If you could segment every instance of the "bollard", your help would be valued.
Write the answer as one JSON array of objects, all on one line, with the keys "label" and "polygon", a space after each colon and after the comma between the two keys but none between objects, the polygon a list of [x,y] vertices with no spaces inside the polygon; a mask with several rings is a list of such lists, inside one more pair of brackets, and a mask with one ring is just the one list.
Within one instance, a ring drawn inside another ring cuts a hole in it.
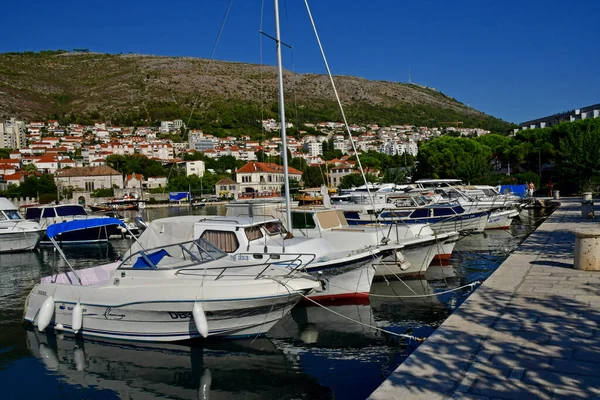
[{"label": "bollard", "polygon": [[591,192],[584,192],[583,195],[583,201],[591,201],[592,199],[593,193]]},{"label": "bollard", "polygon": [[594,209],[594,205],[593,201],[589,200],[585,200],[581,202],[582,206],[581,207],[581,214],[582,218],[587,219],[593,219],[595,218]]},{"label": "bollard", "polygon": [[600,271],[600,229],[587,228],[589,229],[580,229],[573,232],[575,236],[574,263],[574,268],[578,270],[593,271]]},{"label": "bollard", "polygon": [[558,190],[554,190],[553,193],[553,197],[555,200],[559,200],[560,198],[560,191]]}]

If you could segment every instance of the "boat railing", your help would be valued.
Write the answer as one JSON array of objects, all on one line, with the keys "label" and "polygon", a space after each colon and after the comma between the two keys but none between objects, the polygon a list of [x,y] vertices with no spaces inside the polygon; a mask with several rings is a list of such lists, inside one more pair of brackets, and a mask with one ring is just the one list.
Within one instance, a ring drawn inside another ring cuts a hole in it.
[{"label": "boat railing", "polygon": [[[255,280],[266,276],[273,275],[266,272],[273,266],[289,268],[289,271],[282,277],[288,277],[299,271],[305,271],[307,266],[313,262],[316,258],[316,254],[306,253],[268,253],[259,255],[268,255],[267,260],[255,263],[232,265],[228,265],[213,267],[202,266],[181,268],[174,274],[179,275],[198,275],[207,276],[209,271],[215,280],[233,276],[239,276],[241,275],[237,272],[241,270],[252,269],[256,267],[262,267],[258,272],[252,274]],[[253,259],[259,253],[237,253],[231,255],[232,259],[234,258],[239,261],[248,261]],[[228,272],[234,272],[229,275]]]}]

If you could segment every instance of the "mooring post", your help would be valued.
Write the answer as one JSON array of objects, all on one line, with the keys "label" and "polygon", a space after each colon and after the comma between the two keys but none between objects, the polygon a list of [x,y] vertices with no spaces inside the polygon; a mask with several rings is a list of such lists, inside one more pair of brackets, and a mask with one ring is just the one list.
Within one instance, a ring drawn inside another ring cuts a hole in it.
[{"label": "mooring post", "polygon": [[585,192],[584,191],[583,196],[581,203],[581,210],[582,218],[587,219],[593,219],[595,218],[594,209],[594,204],[592,196],[592,192]]},{"label": "mooring post", "polygon": [[593,271],[600,271],[600,229],[590,228],[580,229],[573,232],[575,236],[574,263],[574,268],[578,270]]}]

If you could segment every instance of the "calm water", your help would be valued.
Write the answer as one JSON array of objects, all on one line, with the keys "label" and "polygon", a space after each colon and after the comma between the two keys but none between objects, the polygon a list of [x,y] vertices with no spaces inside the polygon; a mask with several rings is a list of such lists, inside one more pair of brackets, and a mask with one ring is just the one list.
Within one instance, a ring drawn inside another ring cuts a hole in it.
[{"label": "calm water", "polygon": [[[216,341],[196,341],[182,345],[148,344],[137,345],[77,339],[67,336],[47,335],[24,329],[21,323],[25,298],[40,277],[51,274],[53,266],[64,266],[59,257],[51,248],[28,253],[0,255],[0,380],[3,399],[21,398],[102,399],[122,398],[229,399],[364,399],[415,349],[416,343],[376,330],[374,326],[398,333],[407,333],[421,337],[429,336],[470,293],[469,289],[426,297],[413,296],[443,292],[489,276],[544,216],[537,211],[523,211],[520,222],[507,231],[496,231],[464,237],[458,244],[449,266],[429,268],[426,279],[374,282],[370,304],[352,304],[329,306],[331,310],[366,325],[350,321],[322,308],[297,306],[264,337],[254,340]],[[92,265],[117,259],[130,246],[131,240],[121,239],[103,245],[66,249],[65,254],[79,266]],[[190,213],[188,208],[145,209],[146,220]],[[223,214],[224,208],[193,209],[194,214]]]}]

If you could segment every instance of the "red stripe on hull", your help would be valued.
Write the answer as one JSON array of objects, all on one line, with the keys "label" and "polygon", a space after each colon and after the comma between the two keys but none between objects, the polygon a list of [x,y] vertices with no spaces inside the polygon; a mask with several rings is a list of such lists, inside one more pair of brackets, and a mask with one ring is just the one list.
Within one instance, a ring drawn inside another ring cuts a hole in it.
[{"label": "red stripe on hull", "polygon": [[[336,305],[357,304],[370,304],[369,299],[369,293],[368,292],[364,293],[348,293],[332,295],[314,296],[309,296],[310,300],[318,302],[322,304],[331,303]],[[302,303],[311,303],[308,299],[303,299]]]},{"label": "red stripe on hull", "polygon": [[439,261],[450,260],[452,254],[436,254],[438,255],[434,256],[433,261]]}]

